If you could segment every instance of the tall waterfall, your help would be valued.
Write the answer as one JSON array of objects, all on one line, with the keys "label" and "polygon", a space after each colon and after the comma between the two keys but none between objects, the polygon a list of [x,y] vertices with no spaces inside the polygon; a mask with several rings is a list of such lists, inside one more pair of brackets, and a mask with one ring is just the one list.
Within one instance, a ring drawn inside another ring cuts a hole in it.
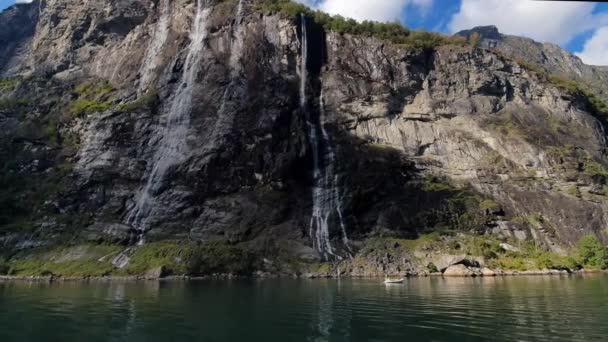
[{"label": "tall waterfall", "polygon": [[149,228],[148,221],[157,209],[157,195],[162,186],[165,176],[170,169],[184,160],[187,147],[187,136],[190,124],[190,114],[192,107],[193,92],[200,66],[204,47],[204,41],[208,34],[208,28],[206,24],[210,11],[205,5],[205,0],[197,0],[197,10],[190,35],[190,43],[187,49],[188,53],[184,65],[181,80],[172,99],[159,139],[159,146],[154,156],[145,186],[141,191],[135,205],[129,213],[127,219],[127,223],[134,227],[138,232],[138,244],[142,244],[144,240],[144,235]]},{"label": "tall waterfall", "polygon": [[215,124],[212,136],[208,141],[206,148],[211,150],[221,145],[220,141],[224,136],[230,132],[233,126],[236,113],[238,109],[239,100],[242,100],[246,96],[245,91],[246,88],[243,83],[243,68],[241,62],[243,54],[244,44],[246,32],[246,28],[243,24],[243,16],[244,12],[243,3],[244,0],[239,0],[236,13],[236,20],[232,32],[232,37],[230,47],[230,52],[229,65],[230,71],[228,84],[225,88],[223,94],[220,107],[218,111],[218,117]]},{"label": "tall waterfall", "polygon": [[141,77],[138,89],[138,92],[141,93],[147,90],[153,80],[156,70],[161,62],[162,54],[162,50],[167,41],[171,20],[171,0],[160,0],[160,15],[156,24],[152,37],[147,49],[140,71]]},{"label": "tall waterfall", "polygon": [[[348,249],[349,244],[342,212],[342,202],[339,185],[339,177],[335,172],[335,153],[325,126],[325,107],[323,90],[321,85],[319,100],[319,116],[318,121],[311,117],[308,121],[309,139],[312,146],[314,186],[312,192],[313,206],[309,229],[309,233],[313,241],[313,246],[327,261],[331,258],[340,259],[332,246],[330,238],[330,224],[337,222],[340,226],[344,245]],[[302,14],[301,19],[302,24],[301,71],[300,105],[303,112],[307,112],[307,94],[306,89],[308,74],[307,70],[308,48],[306,18]]]},{"label": "tall waterfall", "polygon": [[304,112],[307,104],[306,90],[306,86],[308,78],[307,62],[308,58],[308,50],[307,29],[306,18],[304,14],[301,14],[301,60],[301,71],[300,76],[301,80],[300,91],[300,105]]}]

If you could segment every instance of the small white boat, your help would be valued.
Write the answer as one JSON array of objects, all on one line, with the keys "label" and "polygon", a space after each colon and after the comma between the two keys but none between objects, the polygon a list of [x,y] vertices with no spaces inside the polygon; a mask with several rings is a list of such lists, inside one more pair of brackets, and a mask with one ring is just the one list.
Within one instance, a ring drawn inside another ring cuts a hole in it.
[{"label": "small white boat", "polygon": [[400,284],[404,282],[404,279],[402,278],[398,279],[394,279],[386,278],[384,282],[386,284]]}]

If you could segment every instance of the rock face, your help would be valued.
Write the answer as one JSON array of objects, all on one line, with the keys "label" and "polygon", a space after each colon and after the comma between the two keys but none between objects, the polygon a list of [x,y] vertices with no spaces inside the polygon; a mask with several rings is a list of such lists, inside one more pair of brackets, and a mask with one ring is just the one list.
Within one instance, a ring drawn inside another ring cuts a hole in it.
[{"label": "rock face", "polygon": [[476,274],[474,271],[464,265],[460,264],[458,265],[450,266],[444,271],[443,275],[447,277],[466,277],[475,276]]},{"label": "rock face", "polygon": [[[0,211],[1,241],[8,246],[25,241],[47,244],[65,237],[130,244],[166,239],[224,241],[268,255],[296,254],[303,259],[339,259],[355,253],[365,238],[382,233],[414,238],[418,233],[448,226],[521,240],[533,240],[557,252],[591,232],[607,242],[605,127],[584,98],[548,83],[514,61],[489,50],[449,45],[430,50],[395,46],[372,37],[344,35],[326,31],[309,18],[260,12],[256,1],[134,0],[102,0],[85,2],[50,0],[12,7],[0,15],[0,75],[9,80],[1,90],[2,97],[25,100],[0,107],[0,157],[5,161],[3,183],[10,189]],[[14,179],[27,179],[27,184],[14,183]]]},{"label": "rock face", "polygon": [[528,38],[506,35],[501,34],[495,26],[483,26],[460,32],[456,34],[466,37],[470,37],[474,34],[478,34],[481,47],[492,49],[505,55],[525,62],[534,64],[551,74],[564,75],[572,79],[578,80],[595,90],[597,94],[605,98],[608,97],[605,85],[608,80],[608,71],[605,67],[585,65],[580,58],[551,43],[540,43]]}]

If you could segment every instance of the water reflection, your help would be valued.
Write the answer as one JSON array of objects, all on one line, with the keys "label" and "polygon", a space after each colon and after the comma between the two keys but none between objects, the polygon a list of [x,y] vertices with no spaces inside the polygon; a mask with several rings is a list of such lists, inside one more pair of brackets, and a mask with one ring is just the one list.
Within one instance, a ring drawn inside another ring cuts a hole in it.
[{"label": "water reflection", "polygon": [[501,341],[602,341],[608,333],[608,276],[597,275],[581,277],[554,277],[455,279],[431,278],[409,279],[402,285],[385,285],[379,280],[285,280],[113,283],[96,282],[85,284],[0,283],[0,342],[47,340],[72,341],[239,341],[244,339],[254,341],[480,341],[488,340]]}]

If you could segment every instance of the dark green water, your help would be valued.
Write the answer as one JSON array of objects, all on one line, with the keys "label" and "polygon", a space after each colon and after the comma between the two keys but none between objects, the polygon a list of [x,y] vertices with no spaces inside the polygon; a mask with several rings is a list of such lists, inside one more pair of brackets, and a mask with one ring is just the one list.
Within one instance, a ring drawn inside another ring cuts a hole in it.
[{"label": "dark green water", "polygon": [[453,279],[431,278],[410,279],[405,284],[385,286],[377,280],[275,280],[123,283],[79,283],[49,284],[14,282],[0,283],[0,341],[341,341],[608,341],[608,276],[593,275],[582,277],[525,277],[486,279]]}]

